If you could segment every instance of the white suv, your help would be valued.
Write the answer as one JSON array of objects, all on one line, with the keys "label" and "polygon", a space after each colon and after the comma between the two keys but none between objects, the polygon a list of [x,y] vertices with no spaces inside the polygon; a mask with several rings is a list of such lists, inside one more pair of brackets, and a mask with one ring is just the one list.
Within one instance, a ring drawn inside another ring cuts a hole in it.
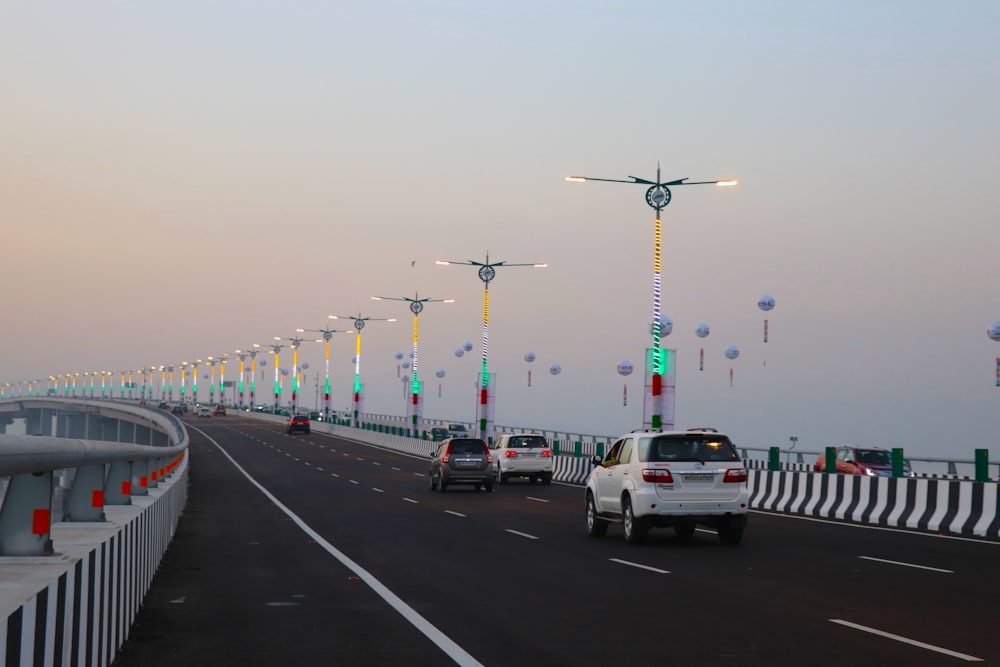
[{"label": "white suv", "polygon": [[543,435],[532,433],[523,433],[519,434],[499,434],[491,447],[496,464],[495,468],[497,481],[505,485],[510,477],[528,477],[533,484],[540,479],[545,486],[551,483],[553,472],[553,452],[547,440]]},{"label": "white suv", "polygon": [[678,537],[685,539],[692,537],[697,523],[717,529],[720,542],[737,545],[742,539],[747,522],[749,499],[746,470],[735,447],[726,435],[706,429],[684,431],[631,433],[618,439],[602,460],[598,455],[593,458],[594,467],[587,480],[585,496],[587,525],[590,536],[599,537],[605,535],[610,522],[622,522],[627,543],[639,543],[651,527],[673,527]]}]

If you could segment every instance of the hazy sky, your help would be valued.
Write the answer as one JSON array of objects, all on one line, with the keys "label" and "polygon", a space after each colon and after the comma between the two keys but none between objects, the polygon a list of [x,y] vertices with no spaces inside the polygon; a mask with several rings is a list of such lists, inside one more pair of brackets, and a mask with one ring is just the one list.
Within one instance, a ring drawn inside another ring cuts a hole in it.
[{"label": "hazy sky", "polygon": [[[642,425],[641,371],[623,379],[614,369],[626,358],[640,367],[652,308],[653,220],[641,185],[564,182],[565,175],[654,178],[659,161],[665,179],[740,179],[738,188],[678,187],[663,217],[663,310],[675,323],[665,344],[678,350],[676,426],[716,426],[746,446],[786,445],[794,434],[802,450],[849,442],[906,448],[907,453],[968,458],[981,446],[1000,456],[1000,396],[995,371],[1000,345],[985,336],[989,323],[1000,319],[1000,189],[993,182],[1000,166],[1000,3],[994,2],[424,2],[0,2],[0,265],[3,273],[0,382],[191,361],[312,329],[349,327],[328,314],[398,318],[365,328],[361,360],[368,412],[404,413],[395,352],[410,350],[413,319],[404,303],[370,301],[371,295],[457,299],[453,304],[429,303],[419,322],[426,417],[473,420],[484,287],[472,267],[434,265],[435,259],[548,263],[548,269],[500,268],[490,291],[489,362],[497,377],[496,423],[614,435]],[[335,408],[349,404],[355,336],[337,334],[331,353]],[[299,360],[308,362],[304,403],[312,404],[324,346],[305,342]],[[767,315],[756,307],[765,292],[778,303]],[[468,339],[477,347],[460,359],[453,351]],[[743,351],[733,362],[722,354],[729,344]],[[712,327],[705,340],[693,333],[701,321]],[[271,381],[267,373],[257,392],[267,398]]]}]

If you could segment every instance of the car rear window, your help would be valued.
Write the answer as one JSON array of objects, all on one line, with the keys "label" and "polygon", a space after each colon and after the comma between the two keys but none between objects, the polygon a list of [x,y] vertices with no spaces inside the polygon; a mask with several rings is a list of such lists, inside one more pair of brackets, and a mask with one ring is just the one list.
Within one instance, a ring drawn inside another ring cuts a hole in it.
[{"label": "car rear window", "polygon": [[665,435],[640,439],[640,460],[646,462],[694,461],[708,462],[739,461],[739,455],[729,439],[725,437],[702,435],[697,436],[683,435]]},{"label": "car rear window", "polygon": [[542,436],[517,436],[509,438],[507,448],[544,448],[548,447],[547,440]]},{"label": "car rear window", "polygon": [[483,454],[486,446],[484,441],[480,439],[471,439],[452,439],[450,443],[450,453],[455,454]]},{"label": "car rear window", "polygon": [[878,450],[863,450],[859,449],[857,452],[857,460],[861,463],[877,465],[890,465],[891,463],[889,452]]}]

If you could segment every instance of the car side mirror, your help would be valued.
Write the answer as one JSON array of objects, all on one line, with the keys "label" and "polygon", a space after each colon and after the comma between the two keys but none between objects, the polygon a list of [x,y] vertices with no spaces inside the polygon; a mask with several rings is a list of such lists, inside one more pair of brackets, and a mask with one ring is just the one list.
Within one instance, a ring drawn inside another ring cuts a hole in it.
[{"label": "car side mirror", "polygon": [[602,458],[598,455],[595,455],[591,460],[592,465],[597,466],[601,466],[603,461],[602,462]]}]

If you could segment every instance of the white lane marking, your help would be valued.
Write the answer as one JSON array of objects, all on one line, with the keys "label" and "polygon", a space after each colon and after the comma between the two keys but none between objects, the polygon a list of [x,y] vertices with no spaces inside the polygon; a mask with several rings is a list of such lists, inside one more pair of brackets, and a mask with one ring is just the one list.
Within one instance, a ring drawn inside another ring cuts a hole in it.
[{"label": "white lane marking", "polygon": [[406,497],[404,497],[403,500],[414,504],[419,504],[419,501]]},{"label": "white lane marking", "polygon": [[534,540],[540,539],[538,537],[525,533],[511,529],[506,529],[506,532],[523,537]]},{"label": "white lane marking", "polygon": [[358,484],[360,483],[356,480],[351,479],[350,482],[352,484]]},{"label": "white lane marking", "polygon": [[425,475],[422,473],[416,473],[415,471],[414,475],[419,477],[423,477]]},{"label": "white lane marking", "polygon": [[401,469],[397,467],[392,467],[391,469],[394,471],[401,471]]},{"label": "white lane marking", "polygon": [[374,465],[379,466],[381,466],[381,463],[376,461],[373,461]]},{"label": "white lane marking", "polygon": [[466,515],[461,513],[449,510],[445,510],[445,513],[464,518]]},{"label": "white lane marking", "polygon": [[417,629],[462,667],[485,667],[479,661],[412,608],[371,574],[330,543],[301,519],[251,476],[215,441],[201,431],[231,462],[234,466],[276,506],[281,510],[309,536],[317,543],[349,569],[353,570],[358,577]]},{"label": "white lane marking", "polygon": [[974,662],[972,661],[980,662],[984,659],[973,656],[946,649],[876,629],[840,619],[828,619],[830,622],[886,638],[891,639],[917,647],[940,653],[967,661]]},{"label": "white lane marking", "polygon": [[323,468],[319,467],[317,467],[317,470],[320,472],[324,472],[325,470]]},{"label": "white lane marking", "polygon": [[533,501],[545,503],[551,502],[547,499],[538,498],[528,496],[530,497],[526,497],[526,499]]},{"label": "white lane marking", "polygon": [[696,528],[696,532],[706,533],[707,534],[716,535],[718,531],[715,531],[707,529]]},{"label": "white lane marking", "polygon": [[669,571],[649,566],[636,563],[615,558],[609,558],[610,561],[629,566],[647,570],[661,574],[669,574]]},{"label": "white lane marking", "polygon": [[372,490],[379,493],[384,493],[384,491],[383,490],[379,488],[373,487]]},{"label": "white lane marking", "polygon": [[335,473],[331,473],[332,476],[336,478],[338,478],[340,477],[339,474]]},{"label": "white lane marking", "polygon": [[311,462],[306,461],[305,464],[305,465],[310,466],[312,465]]},{"label": "white lane marking", "polygon": [[884,559],[866,556],[859,556],[859,558],[867,560],[889,564],[939,572],[944,573],[954,573],[954,571],[904,562]]}]

